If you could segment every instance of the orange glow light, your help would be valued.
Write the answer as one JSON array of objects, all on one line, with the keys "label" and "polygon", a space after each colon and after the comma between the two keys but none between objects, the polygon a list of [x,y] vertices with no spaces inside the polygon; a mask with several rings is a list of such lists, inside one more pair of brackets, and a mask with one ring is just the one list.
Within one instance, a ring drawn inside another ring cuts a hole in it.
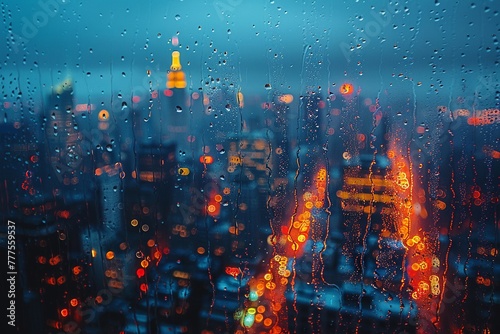
[{"label": "orange glow light", "polygon": [[339,92],[343,95],[351,95],[354,91],[354,89],[353,85],[349,83],[346,83],[340,86]]},{"label": "orange glow light", "polygon": [[212,164],[214,160],[212,156],[204,155],[202,157],[201,155],[199,161],[204,164]]}]

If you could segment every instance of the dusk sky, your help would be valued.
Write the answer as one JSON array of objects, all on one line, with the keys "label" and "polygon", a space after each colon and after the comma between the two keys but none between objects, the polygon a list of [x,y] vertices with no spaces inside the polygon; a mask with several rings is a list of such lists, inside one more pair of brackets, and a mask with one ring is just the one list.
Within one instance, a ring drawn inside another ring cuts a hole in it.
[{"label": "dusk sky", "polygon": [[[147,4],[128,0],[112,5],[99,0],[84,1],[41,0],[21,2],[6,1],[2,3],[3,21],[2,37],[5,47],[0,52],[5,61],[0,69],[3,85],[9,86],[12,79],[19,80],[36,99],[40,97],[40,88],[46,90],[68,75],[74,77],[77,96],[85,98],[103,93],[107,94],[120,90],[124,93],[146,91],[152,78],[153,84],[161,84],[170,63],[170,53],[173,49],[172,36],[178,37],[182,63],[192,89],[200,88],[202,79],[218,77],[248,92],[263,92],[267,82],[281,90],[302,93],[310,86],[327,86],[348,80],[372,94],[396,85],[410,92],[413,84],[419,83],[416,93],[420,96],[434,95],[436,89],[445,96],[460,90],[474,91],[481,80],[490,81],[497,67],[498,4],[493,1],[484,1],[475,5],[466,0],[445,7],[437,1],[388,3],[372,5],[363,1],[255,1],[233,0],[211,1],[151,1]],[[152,77],[145,75],[149,69]]]}]

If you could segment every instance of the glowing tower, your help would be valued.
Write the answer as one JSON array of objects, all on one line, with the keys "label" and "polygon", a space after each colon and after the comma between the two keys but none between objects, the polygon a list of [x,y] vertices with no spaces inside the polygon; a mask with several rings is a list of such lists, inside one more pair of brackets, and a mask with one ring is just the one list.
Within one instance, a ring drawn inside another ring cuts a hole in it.
[{"label": "glowing tower", "polygon": [[[159,103],[158,114],[154,120],[154,126],[159,132],[159,137],[157,133],[153,136],[160,139],[161,144],[166,144],[177,143],[177,152],[187,152],[188,146],[188,131],[189,113],[187,109],[188,105],[187,100],[188,96],[186,92],[186,76],[182,69],[180,58],[180,52],[176,50],[172,52],[172,60],[170,69],[167,73],[166,82],[166,87],[159,96]],[[176,39],[174,39],[172,44],[177,45]]]}]

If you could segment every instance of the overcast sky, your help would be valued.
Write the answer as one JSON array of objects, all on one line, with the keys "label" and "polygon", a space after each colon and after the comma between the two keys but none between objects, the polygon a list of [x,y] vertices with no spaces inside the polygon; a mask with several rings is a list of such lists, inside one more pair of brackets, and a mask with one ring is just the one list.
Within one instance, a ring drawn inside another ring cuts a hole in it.
[{"label": "overcast sky", "polygon": [[[176,49],[171,42],[172,36],[178,36],[182,63],[189,78],[189,87],[196,89],[202,86],[201,81],[213,76],[250,92],[263,91],[267,82],[280,90],[299,93],[315,86],[329,87],[347,80],[372,93],[398,84],[407,89],[415,83],[419,94],[430,94],[437,89],[447,95],[449,90],[464,89],[474,90],[482,78],[488,79],[498,67],[494,63],[498,61],[499,1],[478,1],[477,6],[468,1],[400,1],[395,5],[360,1],[210,0],[133,1],[129,0],[115,2],[91,0],[83,1],[44,0],[22,1],[8,0],[2,2],[3,27],[0,33],[6,47],[0,49],[3,62],[0,69],[5,96],[18,86],[35,99],[66,75],[74,77],[77,96],[86,97],[122,91],[126,93],[146,91],[152,79],[153,85],[160,84],[169,68],[171,51]],[[152,76],[145,75],[149,69]]]}]

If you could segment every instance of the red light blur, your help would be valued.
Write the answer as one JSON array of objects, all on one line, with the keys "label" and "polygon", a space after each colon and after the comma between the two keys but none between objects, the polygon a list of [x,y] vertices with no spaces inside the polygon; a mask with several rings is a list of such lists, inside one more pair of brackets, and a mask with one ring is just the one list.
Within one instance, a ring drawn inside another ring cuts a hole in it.
[{"label": "red light blur", "polygon": [[138,270],[137,268],[136,274],[138,278],[140,278],[144,277],[145,273],[145,270],[143,268],[139,268]]}]

